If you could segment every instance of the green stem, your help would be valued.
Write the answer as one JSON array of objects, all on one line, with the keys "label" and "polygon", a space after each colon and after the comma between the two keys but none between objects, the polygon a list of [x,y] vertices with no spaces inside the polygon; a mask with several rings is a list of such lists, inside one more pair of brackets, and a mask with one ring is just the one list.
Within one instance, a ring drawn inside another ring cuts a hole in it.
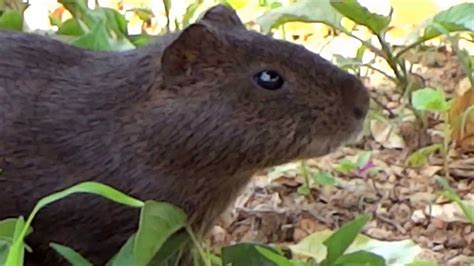
[{"label": "green stem", "polygon": [[395,55],[394,59],[397,60],[404,54],[410,50],[411,49],[421,44],[427,40],[429,39],[425,39],[421,38],[422,39],[419,39],[413,43],[407,46],[401,50]]},{"label": "green stem", "polygon": [[380,43],[383,51],[385,55],[384,57],[389,65],[391,67],[395,74],[400,86],[405,90],[407,85],[406,73],[401,73],[398,67],[399,63],[398,62],[393,55],[393,53],[388,43],[386,42],[381,34],[376,34],[376,36]]},{"label": "green stem", "polygon": [[207,258],[204,251],[196,237],[192,230],[190,226],[187,225],[185,228],[189,235],[200,256],[204,262],[206,266],[211,266],[211,265],[210,261],[205,258]]}]

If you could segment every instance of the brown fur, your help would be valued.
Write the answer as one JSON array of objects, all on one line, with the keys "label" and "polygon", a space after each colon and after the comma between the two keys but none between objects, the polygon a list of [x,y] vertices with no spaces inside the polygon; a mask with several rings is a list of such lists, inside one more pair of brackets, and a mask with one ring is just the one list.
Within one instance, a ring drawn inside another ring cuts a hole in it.
[{"label": "brown fur", "polygon": [[[294,160],[324,155],[353,138],[359,132],[368,107],[368,93],[359,80],[300,46],[268,37],[245,29],[234,11],[220,5],[210,9],[200,21],[181,32],[163,36],[155,43],[146,47],[124,52],[95,52],[79,49],[48,38],[25,33],[0,32],[0,168],[4,170],[0,178],[0,219],[28,214],[39,198],[83,181],[92,180],[105,183],[138,198],[168,201],[184,208],[191,217],[195,228],[202,227],[206,231],[246,184],[256,170]],[[118,249],[136,228],[138,210],[122,206],[97,196],[82,194],[72,196],[51,205],[39,213],[33,224],[35,231],[27,240],[35,252],[26,258],[31,265],[59,265],[60,259],[48,246],[49,241],[70,246],[98,265],[103,265]],[[276,91],[264,90],[253,81],[253,74],[266,69],[277,70],[286,80],[284,87]]]}]

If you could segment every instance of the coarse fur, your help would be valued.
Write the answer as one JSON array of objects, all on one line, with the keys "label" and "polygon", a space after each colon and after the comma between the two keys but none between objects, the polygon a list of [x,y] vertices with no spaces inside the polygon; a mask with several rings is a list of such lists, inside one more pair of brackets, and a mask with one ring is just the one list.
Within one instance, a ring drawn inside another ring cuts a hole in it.
[{"label": "coarse fur", "polygon": [[[359,133],[368,108],[368,92],[358,79],[301,46],[278,40],[246,29],[234,11],[219,4],[207,11],[202,18],[182,31],[160,37],[156,42],[145,47],[123,52],[95,52],[77,48],[46,37],[24,33],[0,32],[0,189],[0,219],[28,214],[41,197],[84,181],[102,182],[140,199],[151,199],[170,202],[182,208],[189,214],[193,227],[207,232],[218,217],[249,181],[253,173],[264,168],[296,160],[324,155],[351,140]],[[114,203],[98,196],[81,194],[68,197],[47,207],[38,214],[33,223],[34,232],[27,240],[34,252],[27,255],[27,265],[60,265],[65,262],[48,247],[49,242],[64,244],[76,250],[97,265],[104,265],[136,229],[139,210]],[[260,87],[254,80],[255,74],[264,70],[275,70],[285,78],[282,89],[272,91]]]}]

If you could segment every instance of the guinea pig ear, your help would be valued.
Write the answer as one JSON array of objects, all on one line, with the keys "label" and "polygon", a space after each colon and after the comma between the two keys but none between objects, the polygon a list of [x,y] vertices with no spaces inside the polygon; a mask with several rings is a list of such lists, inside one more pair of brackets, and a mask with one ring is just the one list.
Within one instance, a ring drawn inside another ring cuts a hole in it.
[{"label": "guinea pig ear", "polygon": [[223,4],[219,4],[207,10],[204,14],[199,20],[200,24],[201,23],[207,24],[220,30],[241,29],[245,29],[245,27],[235,11],[235,10],[230,7]]},{"label": "guinea pig ear", "polygon": [[161,59],[162,71],[165,76],[176,76],[185,74],[191,67],[200,61],[206,60],[206,58],[211,57],[212,53],[216,53],[222,47],[222,43],[211,29],[207,26],[199,23],[195,23],[184,29],[179,35],[164,51]]}]

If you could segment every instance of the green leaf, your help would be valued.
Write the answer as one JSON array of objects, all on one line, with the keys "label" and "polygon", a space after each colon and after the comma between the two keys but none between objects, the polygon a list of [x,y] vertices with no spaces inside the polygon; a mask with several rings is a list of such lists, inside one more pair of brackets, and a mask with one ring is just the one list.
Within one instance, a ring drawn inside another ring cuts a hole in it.
[{"label": "green leaf", "polygon": [[360,153],[357,159],[357,163],[358,167],[362,167],[363,166],[369,162],[371,156],[371,152],[369,152],[365,151]]},{"label": "green leaf", "polygon": [[315,183],[322,185],[330,186],[334,186],[336,184],[336,180],[334,176],[330,173],[328,172],[320,171],[312,176]]},{"label": "green leaf", "polygon": [[116,34],[120,37],[123,36],[127,35],[127,22],[124,16],[117,11],[117,10],[110,8],[100,7],[102,8],[97,8],[89,12],[89,14],[95,18],[97,22],[98,21],[100,20],[105,21],[105,25],[109,28]]},{"label": "green leaf", "polygon": [[133,249],[134,249],[136,234],[133,234],[126,242],[121,248],[117,254],[105,265],[110,266],[126,266],[133,265],[134,259]]},{"label": "green leaf", "polygon": [[442,145],[440,144],[434,144],[429,146],[422,148],[418,150],[412,154],[407,158],[406,162],[409,167],[420,167],[424,165],[428,162],[428,157],[432,154],[442,149]]},{"label": "green leaf", "polygon": [[141,266],[149,265],[148,264],[168,238],[186,225],[186,215],[184,211],[168,203],[152,201],[146,201],[140,215],[140,222],[139,227],[135,241],[134,250],[134,265]]},{"label": "green leaf", "polygon": [[188,6],[184,15],[183,16],[182,23],[183,27],[185,27],[189,25],[191,20],[195,14],[197,10],[202,3],[203,2],[198,1],[193,3]]},{"label": "green leaf", "polygon": [[350,160],[346,159],[344,159],[336,165],[335,170],[338,171],[342,173],[348,173],[358,168],[358,165]]},{"label": "green leaf", "polygon": [[129,35],[128,38],[131,43],[136,47],[139,47],[144,46],[149,44],[153,41],[154,37],[146,34],[140,34],[138,35]]},{"label": "green leaf", "polygon": [[160,249],[152,260],[150,264],[151,265],[161,266],[176,265],[175,261],[178,259],[178,255],[181,249],[185,246],[190,243],[190,239],[188,233],[185,231],[179,231],[170,237],[169,237]]},{"label": "green leaf", "polygon": [[58,29],[57,34],[68,35],[76,36],[80,36],[84,34],[85,33],[83,29],[79,20],[75,18],[73,18],[66,20]]},{"label": "green leaf", "polygon": [[255,248],[258,246],[278,254],[277,251],[267,246],[258,244],[241,243],[235,245],[223,247],[222,250],[222,259],[223,265],[242,266],[276,266],[278,265],[262,255],[260,251]]},{"label": "green leaf", "polygon": [[332,8],[328,0],[321,0],[317,1],[311,0],[303,0],[292,4],[273,9],[256,19],[256,22],[261,26],[263,33],[268,33],[272,29],[288,22],[298,21],[305,22],[312,22],[323,23],[333,27],[339,27],[342,16]]},{"label": "green leaf", "polygon": [[268,249],[260,246],[255,246],[255,249],[262,255],[266,258],[275,263],[279,266],[293,266],[293,263],[283,256]]},{"label": "green leaf", "polygon": [[433,25],[437,24],[444,28],[449,32],[464,31],[469,31],[474,32],[474,3],[463,3],[451,7],[448,9],[440,12],[433,17],[428,25],[425,29],[423,39],[427,40],[438,36],[442,34],[442,32],[438,30],[439,29]]},{"label": "green leaf", "polygon": [[309,187],[305,185],[301,185],[297,190],[298,194],[305,196],[309,195],[311,191]]},{"label": "green leaf", "polygon": [[13,10],[7,10],[3,12],[3,13],[0,17],[0,29],[18,31],[22,31],[23,27],[23,15],[19,11]]},{"label": "green leaf", "polygon": [[[22,217],[18,218],[10,218],[0,221],[0,265],[4,265],[9,251],[13,241],[15,237],[15,233],[18,235],[20,231],[18,226],[24,226],[24,221]],[[31,233],[32,231],[31,227],[27,230],[27,235]]]},{"label": "green leaf", "polygon": [[112,51],[113,49],[109,41],[107,31],[103,22],[99,22],[99,23],[95,25],[90,32],[82,36],[73,42],[72,44],[78,47],[98,51]]},{"label": "green leaf", "polygon": [[369,252],[363,251],[358,251],[356,252],[344,255],[338,258],[336,261],[333,265],[338,266],[350,265],[355,266],[385,266],[385,260],[381,257],[378,255]]},{"label": "green leaf", "polygon": [[413,107],[418,110],[422,111],[441,112],[445,112],[449,110],[449,105],[445,99],[444,95],[442,91],[431,88],[424,88],[414,91],[412,94],[412,99],[411,99]]},{"label": "green leaf", "polygon": [[143,21],[147,21],[154,17],[154,14],[152,10],[145,8],[133,8],[127,11],[135,12],[138,17]]},{"label": "green leaf", "polygon": [[58,253],[62,256],[73,266],[92,266],[93,264],[91,263],[83,257],[78,253],[69,247],[54,243],[50,243],[50,247],[52,248]]},{"label": "green leaf", "polygon": [[[363,250],[380,256],[391,265],[405,265],[414,261],[420,253],[422,249],[410,240],[394,241],[381,241],[376,239],[372,239],[363,234],[358,234],[356,238],[345,252],[347,254]],[[322,244],[334,233],[330,230],[323,230],[312,234],[306,237],[298,243],[293,245],[289,245],[291,251],[294,256],[299,256],[310,257],[317,261],[321,261],[327,257],[327,248]]]},{"label": "green leaf", "polygon": [[361,231],[363,227],[370,219],[370,215],[362,215],[350,222],[344,225],[326,240],[325,239],[324,244],[327,248],[328,253],[323,265],[332,265],[339,257],[343,255],[346,250],[352,243],[356,238]]},{"label": "green leaf", "polygon": [[440,176],[435,176],[436,181],[442,186],[445,191],[442,194],[447,198],[452,201],[456,202],[456,203],[461,209],[470,223],[474,225],[474,209],[472,206],[468,206],[464,203],[460,197],[454,189],[452,189],[447,180]]},{"label": "green leaf", "polygon": [[30,228],[29,227],[29,222],[25,223],[23,217],[19,217],[16,222],[14,231],[12,244],[9,251],[8,255],[6,259],[5,266],[12,266],[23,265],[25,247],[24,238]]},{"label": "green leaf", "polygon": [[331,5],[338,11],[343,15],[352,20],[356,23],[365,26],[371,30],[374,34],[379,34],[389,26],[392,17],[386,16],[375,14],[371,12],[366,8],[359,4],[357,0],[331,0]]},{"label": "green leaf", "polygon": [[[25,224],[22,226],[21,220],[18,221],[14,240],[8,257],[6,266],[15,266],[19,263],[18,259],[22,259],[24,251],[24,245],[23,241],[26,236],[33,219],[39,211],[43,207],[68,196],[75,193],[87,193],[96,194],[119,203],[133,207],[141,207],[145,204],[137,199],[131,197],[109,186],[95,182],[84,182],[71,187],[44,197],[38,201],[28,218]],[[19,229],[21,232],[17,233]]]}]

